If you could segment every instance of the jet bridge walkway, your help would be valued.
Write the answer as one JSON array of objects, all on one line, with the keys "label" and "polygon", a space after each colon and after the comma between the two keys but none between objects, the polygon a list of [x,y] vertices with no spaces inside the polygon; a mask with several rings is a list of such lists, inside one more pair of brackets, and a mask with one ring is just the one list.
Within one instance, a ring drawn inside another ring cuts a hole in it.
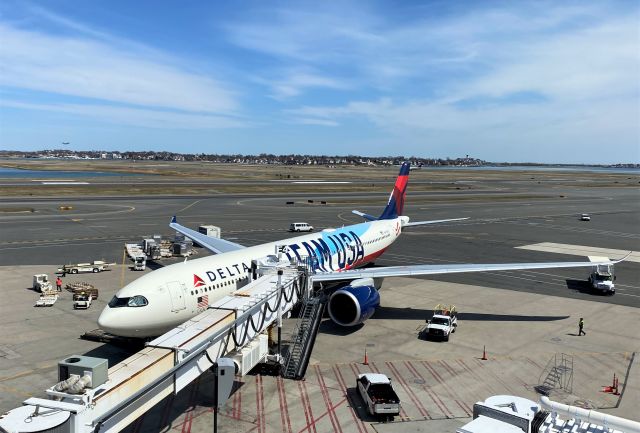
[{"label": "jet bridge walkway", "polygon": [[[225,297],[197,316],[150,342],[140,351],[110,368],[103,383],[94,383],[78,394],[56,391],[53,386],[45,391],[49,398],[30,398],[24,401],[23,406],[12,410],[0,417],[0,431],[18,432],[46,431],[59,433],[118,432],[170,394],[176,394],[211,367],[216,359],[225,356],[233,359],[241,373],[264,359],[267,352],[266,330],[272,326],[281,326],[282,319],[298,302],[307,299],[312,287],[309,265],[273,261],[258,268],[255,279],[231,296]],[[317,329],[321,310],[316,310],[313,326]]]}]

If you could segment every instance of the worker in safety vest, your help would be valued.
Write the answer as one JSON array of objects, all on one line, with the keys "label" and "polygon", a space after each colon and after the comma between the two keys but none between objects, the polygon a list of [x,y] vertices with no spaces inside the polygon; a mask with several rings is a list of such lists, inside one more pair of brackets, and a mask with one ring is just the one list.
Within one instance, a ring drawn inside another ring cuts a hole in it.
[{"label": "worker in safety vest", "polygon": [[578,336],[585,335],[586,335],[586,332],[583,330],[584,326],[584,319],[582,318],[580,318],[579,323],[579,332]]},{"label": "worker in safety vest", "polygon": [[61,292],[62,285],[62,281],[60,277],[57,277],[56,280],[56,287],[58,292]]}]

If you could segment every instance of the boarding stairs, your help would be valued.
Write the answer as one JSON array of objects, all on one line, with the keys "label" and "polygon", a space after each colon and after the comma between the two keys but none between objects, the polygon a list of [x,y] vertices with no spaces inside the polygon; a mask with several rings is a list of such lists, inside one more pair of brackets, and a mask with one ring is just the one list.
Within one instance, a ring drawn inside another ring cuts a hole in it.
[{"label": "boarding stairs", "polygon": [[301,308],[298,321],[292,335],[289,351],[282,374],[284,378],[299,380],[305,376],[306,371],[315,341],[326,303],[326,296],[317,296],[306,299]]},{"label": "boarding stairs", "polygon": [[548,396],[551,391],[561,389],[568,393],[572,393],[573,377],[573,356],[562,353],[558,353],[553,355],[547,363],[540,376],[538,381],[539,385],[535,386],[536,391],[543,395]]}]

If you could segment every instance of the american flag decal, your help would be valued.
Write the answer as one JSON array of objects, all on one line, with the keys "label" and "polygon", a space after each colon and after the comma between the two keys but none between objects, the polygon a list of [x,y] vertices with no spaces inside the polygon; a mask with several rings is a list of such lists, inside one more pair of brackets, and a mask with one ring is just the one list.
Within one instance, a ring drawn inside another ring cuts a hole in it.
[{"label": "american flag decal", "polygon": [[204,295],[202,296],[197,298],[198,303],[197,306],[199,308],[204,307],[208,307],[208,295]]}]

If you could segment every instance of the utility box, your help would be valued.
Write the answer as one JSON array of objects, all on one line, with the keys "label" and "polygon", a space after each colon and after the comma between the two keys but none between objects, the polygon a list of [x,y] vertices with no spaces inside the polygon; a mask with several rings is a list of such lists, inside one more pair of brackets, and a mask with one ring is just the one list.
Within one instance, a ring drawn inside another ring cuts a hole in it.
[{"label": "utility box", "polygon": [[234,381],[235,367],[233,360],[228,358],[218,358],[217,362],[216,379],[218,383],[217,390],[217,406],[219,410],[222,407],[228,399],[232,390]]},{"label": "utility box", "polygon": [[237,367],[237,373],[242,376],[246,375],[252,369],[259,363],[263,361],[268,354],[268,335],[260,334],[257,338],[243,348],[239,350],[232,352],[228,355],[234,362]]},{"label": "utility box", "polygon": [[67,379],[72,375],[77,375],[81,377],[85,375],[90,375],[92,379],[91,388],[95,388],[105,383],[108,378],[108,363],[107,359],[98,358],[78,355],[75,355],[63,360],[58,363],[58,371],[59,375],[58,380],[63,381]]},{"label": "utility box", "polygon": [[198,230],[200,233],[210,237],[216,238],[220,238],[221,234],[221,228],[213,225],[201,225]]}]

